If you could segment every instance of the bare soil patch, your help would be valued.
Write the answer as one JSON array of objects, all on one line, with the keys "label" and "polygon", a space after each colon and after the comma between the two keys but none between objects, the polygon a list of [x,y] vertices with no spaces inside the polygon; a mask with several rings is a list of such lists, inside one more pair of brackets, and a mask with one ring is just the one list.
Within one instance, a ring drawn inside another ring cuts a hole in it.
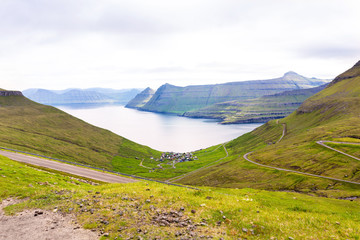
[{"label": "bare soil patch", "polygon": [[94,240],[99,238],[98,234],[89,230],[82,229],[70,215],[65,216],[59,213],[50,211],[45,211],[38,209],[26,210],[13,216],[9,216],[4,214],[3,208],[20,202],[19,200],[7,199],[0,204],[0,240],[31,240],[35,239],[40,240],[62,240],[66,239],[73,240]]}]

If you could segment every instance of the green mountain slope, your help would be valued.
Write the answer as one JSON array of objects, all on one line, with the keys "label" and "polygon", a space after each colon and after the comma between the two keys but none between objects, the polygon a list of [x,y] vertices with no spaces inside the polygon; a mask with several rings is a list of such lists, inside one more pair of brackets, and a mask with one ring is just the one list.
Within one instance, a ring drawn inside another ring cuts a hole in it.
[{"label": "green mountain slope", "polygon": [[234,82],[222,84],[210,85],[198,85],[183,87],[174,86],[169,84],[165,84],[158,89],[150,100],[142,107],[140,107],[141,110],[166,113],[173,113],[182,115],[186,112],[196,110],[216,103],[237,100],[245,100],[278,93],[289,90],[309,88],[319,86],[327,82],[327,80],[323,80],[303,77],[293,72],[288,72],[283,77],[267,80],[248,81],[240,82]]},{"label": "green mountain slope", "polygon": [[326,85],[321,85],[323,86],[306,89],[298,89],[284,92],[272,95],[267,95],[259,98],[241,101],[237,100],[219,103],[197,110],[184,113],[183,116],[197,118],[209,118],[221,120],[221,124],[246,123],[257,123],[266,122],[270,120],[277,119],[285,117],[297,109],[306,99],[324,89]]},{"label": "green mountain slope", "polygon": [[137,144],[106,130],[93,126],[66,113],[55,108],[36,103],[22,96],[21,92],[0,91],[0,146],[42,154],[67,160],[79,162],[109,169],[113,169],[117,162],[135,160],[135,158],[158,156],[160,153],[147,147]]},{"label": "green mountain slope", "polygon": [[[326,198],[312,197],[304,194],[285,192],[275,192],[247,189],[235,189],[203,188],[201,191],[176,187],[153,182],[141,181],[135,183],[121,184],[102,184],[95,186],[55,172],[41,171],[17,162],[12,161],[0,155],[0,170],[1,174],[0,189],[0,201],[11,198],[19,200],[12,205],[4,208],[6,214],[29,216],[35,225],[40,217],[34,217],[34,211],[42,209],[45,215],[51,216],[55,212],[72,217],[76,225],[94,231],[99,234],[99,239],[220,239],[228,240],[242,239],[358,239],[359,234],[360,206],[358,200],[350,201]],[[43,228],[39,229],[40,234],[43,230],[50,237],[53,231],[57,231],[58,226],[53,224],[55,230]],[[1,232],[2,239],[10,239],[5,232]],[[9,222],[6,216],[2,222],[6,226]],[[20,214],[24,210],[28,210],[27,214]]]},{"label": "green mountain slope", "polygon": [[[279,121],[270,121],[252,132],[244,135],[227,144],[230,154],[238,156],[237,159],[198,172],[178,181],[184,183],[216,186],[237,187],[250,186],[263,188],[282,189],[313,189],[343,188],[347,184],[300,175],[259,167],[244,160],[243,155],[248,152],[255,151],[248,157],[254,161],[266,165],[272,166],[341,179],[360,182],[360,161],[348,157],[319,145],[316,141],[325,140],[359,141],[360,135],[360,78],[359,71],[360,65],[358,62],[354,67],[338,77],[325,89],[307,100],[294,113]],[[283,124],[286,125],[286,135],[278,142],[282,134]],[[356,146],[352,146],[352,151],[356,152]]]},{"label": "green mountain slope", "polygon": [[125,107],[130,108],[140,108],[142,107],[151,99],[155,92],[154,90],[148,87],[140,93],[137,94],[131,101],[127,103]]}]

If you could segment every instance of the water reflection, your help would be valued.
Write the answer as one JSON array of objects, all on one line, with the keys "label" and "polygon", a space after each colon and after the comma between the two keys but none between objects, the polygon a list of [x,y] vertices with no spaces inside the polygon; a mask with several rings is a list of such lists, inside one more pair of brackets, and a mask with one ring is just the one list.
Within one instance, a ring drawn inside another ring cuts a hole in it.
[{"label": "water reflection", "polygon": [[149,146],[155,149],[163,151],[167,151],[184,152],[196,150],[228,141],[248,132],[262,124],[249,124],[221,125],[212,120],[197,119],[193,119],[171,115],[146,112],[126,108],[119,105],[104,105],[102,106],[86,106],[86,108],[80,108],[80,106],[56,106],[64,111],[89,123],[104,128],[138,143]]}]

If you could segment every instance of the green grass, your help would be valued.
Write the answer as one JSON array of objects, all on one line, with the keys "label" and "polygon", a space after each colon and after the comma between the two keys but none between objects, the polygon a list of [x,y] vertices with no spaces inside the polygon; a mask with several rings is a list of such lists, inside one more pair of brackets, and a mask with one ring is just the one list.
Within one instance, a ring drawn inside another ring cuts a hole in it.
[{"label": "green grass", "polygon": [[64,112],[52,107],[38,104],[29,100],[22,96],[9,96],[5,97],[0,97],[0,146],[29,152],[81,163],[109,169],[114,168],[111,164],[113,158],[117,156],[131,160],[136,156],[140,158],[160,156],[160,152],[139,144],[132,142],[107,130],[95,127]]},{"label": "green grass", "polygon": [[[152,221],[154,217],[163,212],[177,211],[184,206],[183,217],[191,220],[194,224],[205,222],[205,226],[198,226],[192,231],[197,237],[204,236],[212,236],[216,239],[222,237],[226,239],[246,238],[251,239],[286,239],[290,237],[297,239],[359,239],[360,231],[358,227],[360,219],[360,206],[358,200],[350,201],[313,197],[301,194],[288,192],[272,192],[250,189],[228,189],[204,188],[200,191],[192,190],[149,182],[140,182],[129,184],[104,184],[93,186],[56,173],[51,173],[35,169],[0,156],[0,199],[15,198],[22,199],[21,203],[4,208],[7,214],[13,214],[22,210],[39,208],[52,211],[56,208],[58,212],[74,215],[83,227],[109,233],[110,237],[101,239],[113,239],[120,236],[124,239],[141,237],[145,239],[151,239],[158,237],[165,239],[176,239],[175,232],[186,233],[186,227],[178,227],[174,224],[162,227]],[[103,220],[109,221],[108,225],[104,224]],[[247,228],[247,233],[242,229]],[[182,238],[190,235],[182,235]],[[195,209],[195,213],[190,212]]]},{"label": "green grass", "polygon": [[341,151],[351,155],[359,158],[360,156],[360,145],[345,144],[335,143],[327,143],[325,144],[333,148]]},{"label": "green grass", "polygon": [[[237,156],[232,161],[214,166],[190,175],[178,182],[185,184],[225,187],[250,187],[275,190],[288,189],[298,191],[310,192],[314,194],[327,195],[326,190],[331,188],[341,191],[348,189],[359,189],[355,186],[351,186],[337,182],[282,172],[256,166],[244,160],[243,155],[248,152],[256,151],[251,155],[251,159],[262,164],[300,171],[347,180],[360,182],[360,162],[316,144],[318,140],[360,139],[360,107],[360,77],[343,80],[329,87],[310,98],[296,111],[287,117],[280,120],[278,125],[276,121],[271,121],[250,133],[244,135],[228,143],[227,147],[231,156]],[[287,133],[280,143],[276,143],[282,133],[282,122],[287,125]],[[357,147],[341,146],[344,151],[358,155]]]},{"label": "green grass", "polygon": [[[217,161],[222,158],[226,156],[224,149],[221,145],[217,145],[219,146],[214,146],[207,149],[194,152],[194,155],[198,157],[198,160],[191,161],[187,162],[177,163],[174,169],[169,163],[173,161],[158,162],[160,161],[151,160],[150,158],[138,159],[129,159],[123,158],[119,156],[115,157],[112,162],[113,168],[117,171],[124,173],[131,174],[139,176],[164,180],[185,174],[193,171]],[[154,168],[152,169],[145,168],[139,166],[141,161],[143,161],[143,165],[147,167]],[[161,164],[162,168],[160,170],[158,164]]]}]

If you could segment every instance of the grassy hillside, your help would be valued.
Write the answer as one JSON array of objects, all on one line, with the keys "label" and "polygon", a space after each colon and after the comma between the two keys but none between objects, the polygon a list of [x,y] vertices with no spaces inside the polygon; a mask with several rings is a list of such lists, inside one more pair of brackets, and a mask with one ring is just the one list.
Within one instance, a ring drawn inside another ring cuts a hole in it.
[{"label": "grassy hillside", "polygon": [[[254,161],[267,165],[289,169],[347,180],[360,182],[360,162],[351,158],[335,152],[315,143],[319,140],[329,140],[346,139],[350,141],[357,141],[360,137],[360,107],[360,76],[353,76],[336,82],[304,102],[299,109],[287,117],[278,121],[271,121],[255,130],[227,144],[230,154],[238,156],[237,159],[195,173],[181,180],[180,183],[229,187],[253,187],[271,189],[289,189],[322,193],[322,189],[344,189],[348,188],[347,184],[314,178],[306,176],[274,170],[257,166],[244,160],[243,155],[247,152],[254,151],[249,157]],[[276,143],[282,134],[282,124],[286,124],[287,131],[285,136],[280,142]],[[349,71],[356,72],[359,67],[359,63]],[[354,186],[352,188],[359,189]]]},{"label": "grassy hillside", "polygon": [[[19,200],[17,204],[9,206],[4,209],[7,214],[14,214],[25,209],[33,210],[38,209],[74,216],[80,226],[98,232],[102,239],[221,239],[353,239],[359,239],[360,233],[358,226],[360,219],[360,207],[358,198],[353,201],[313,197],[297,193],[283,192],[272,192],[249,189],[226,189],[204,188],[200,191],[164,185],[151,182],[140,182],[128,184],[102,184],[94,186],[75,178],[39,170],[10,160],[0,155],[0,201],[9,198],[15,198]],[[49,237],[53,230],[49,229]]]},{"label": "grassy hillside", "polygon": [[183,87],[174,86],[169,84],[165,84],[158,89],[150,100],[143,106],[139,108],[140,110],[166,113],[183,114],[188,111],[192,111],[217,103],[235,100],[243,100],[256,98],[261,96],[274,94],[289,90],[308,88],[314,87],[322,85],[329,81],[304,77],[292,72],[288,72],[282,77],[274,79],[266,80],[235,82],[211,85],[198,85]]},{"label": "grassy hillside", "polygon": [[184,116],[196,118],[208,118],[221,120],[221,124],[244,123],[252,123],[265,122],[274,119],[284,118],[297,109],[306,99],[324,89],[325,85],[319,87],[307,89],[299,89],[280,93],[272,95],[267,95],[259,98],[241,101],[237,100],[219,103],[197,110],[184,113]]},{"label": "grassy hillside", "polygon": [[[95,127],[64,112],[52,107],[39,104],[31,101],[21,95],[13,96],[0,96],[0,146],[36,153],[40,153],[45,155],[83,163],[108,169],[114,169],[113,164],[116,162],[136,160],[135,157],[141,158],[158,157],[160,153],[148,147],[137,144],[119,136],[107,130]],[[112,160],[116,157],[116,161]]]}]

